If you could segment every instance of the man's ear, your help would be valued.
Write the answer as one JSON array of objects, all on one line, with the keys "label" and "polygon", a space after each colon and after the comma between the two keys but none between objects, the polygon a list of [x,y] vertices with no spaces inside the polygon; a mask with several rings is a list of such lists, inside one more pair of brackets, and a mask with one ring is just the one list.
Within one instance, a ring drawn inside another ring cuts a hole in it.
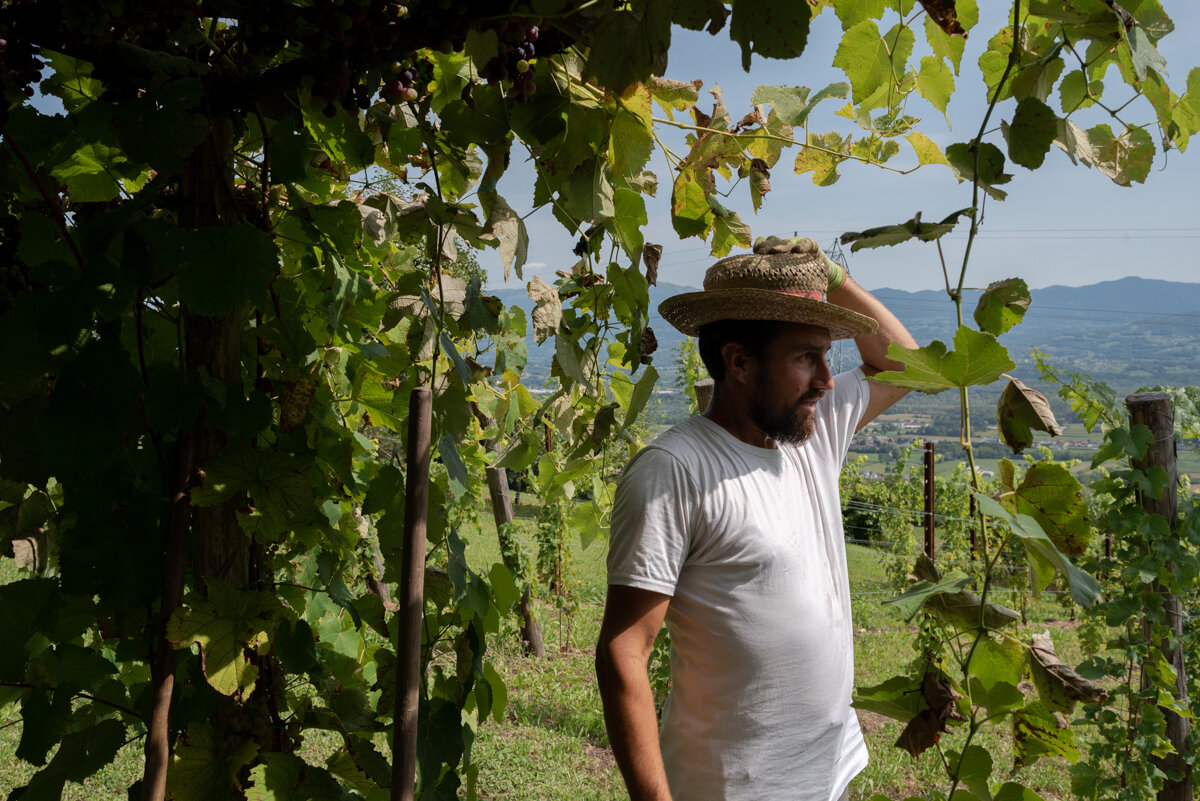
[{"label": "man's ear", "polygon": [[725,366],[727,378],[738,383],[749,383],[751,379],[751,374],[754,358],[747,352],[745,347],[740,342],[727,342],[720,351]]}]

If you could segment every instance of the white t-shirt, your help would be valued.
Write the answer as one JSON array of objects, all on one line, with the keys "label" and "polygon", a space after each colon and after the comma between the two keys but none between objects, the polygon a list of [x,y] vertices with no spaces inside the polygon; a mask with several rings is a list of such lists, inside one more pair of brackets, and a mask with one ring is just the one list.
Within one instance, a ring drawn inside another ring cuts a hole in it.
[{"label": "white t-shirt", "polygon": [[858,370],[835,377],[835,387],[818,403],[815,432],[803,445],[765,449],[746,444],[706,418],[698,416],[672,427],[635,456],[620,479],[613,510],[608,567],[608,582],[673,595],[665,618],[671,635],[672,690],[663,714],[660,739],[670,788],[675,801],[834,801],[867,762],[866,750],[851,702],[853,675],[852,623],[838,484],[840,468],[870,392],[862,372]]}]

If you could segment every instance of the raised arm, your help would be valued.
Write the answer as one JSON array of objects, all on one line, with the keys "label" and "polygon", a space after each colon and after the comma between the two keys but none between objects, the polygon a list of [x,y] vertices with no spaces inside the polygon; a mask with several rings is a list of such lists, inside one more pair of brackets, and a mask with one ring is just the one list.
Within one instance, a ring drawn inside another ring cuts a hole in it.
[{"label": "raised arm", "polygon": [[[916,348],[917,343],[898,318],[879,301],[847,275],[843,286],[828,295],[828,300],[837,305],[873,317],[879,324],[879,333],[859,336],[855,341],[863,361],[862,370],[868,377],[885,370],[904,370],[903,364],[887,358],[886,353],[890,343],[895,342],[905,347]],[[860,429],[885,411],[906,395],[909,390],[869,381],[870,391],[869,403],[856,429]]]},{"label": "raised arm", "polygon": [[650,591],[615,585],[610,585],[596,653],[596,669],[609,739],[632,801],[671,801],[658,738],[658,723],[647,671],[648,660],[671,597]]}]

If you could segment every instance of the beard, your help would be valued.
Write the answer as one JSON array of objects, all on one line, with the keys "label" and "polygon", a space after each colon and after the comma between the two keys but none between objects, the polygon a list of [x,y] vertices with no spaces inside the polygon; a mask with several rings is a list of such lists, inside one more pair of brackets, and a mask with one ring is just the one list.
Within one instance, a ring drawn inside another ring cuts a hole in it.
[{"label": "beard", "polygon": [[780,443],[797,445],[801,444],[811,436],[815,428],[815,417],[811,414],[803,413],[800,408],[802,404],[819,399],[824,393],[817,390],[811,390],[794,403],[788,403],[779,399],[775,386],[769,380],[761,379],[749,407],[749,415],[752,421],[769,437]]}]

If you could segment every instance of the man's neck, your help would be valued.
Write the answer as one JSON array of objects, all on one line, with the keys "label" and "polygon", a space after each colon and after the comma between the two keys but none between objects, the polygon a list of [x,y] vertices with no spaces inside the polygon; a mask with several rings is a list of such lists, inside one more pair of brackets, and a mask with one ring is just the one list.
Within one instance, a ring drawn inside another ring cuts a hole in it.
[{"label": "man's neck", "polygon": [[776,441],[770,437],[756,424],[752,421],[747,410],[747,405],[728,395],[717,392],[703,416],[720,426],[736,438],[746,443],[759,448],[774,449],[778,447]]}]

